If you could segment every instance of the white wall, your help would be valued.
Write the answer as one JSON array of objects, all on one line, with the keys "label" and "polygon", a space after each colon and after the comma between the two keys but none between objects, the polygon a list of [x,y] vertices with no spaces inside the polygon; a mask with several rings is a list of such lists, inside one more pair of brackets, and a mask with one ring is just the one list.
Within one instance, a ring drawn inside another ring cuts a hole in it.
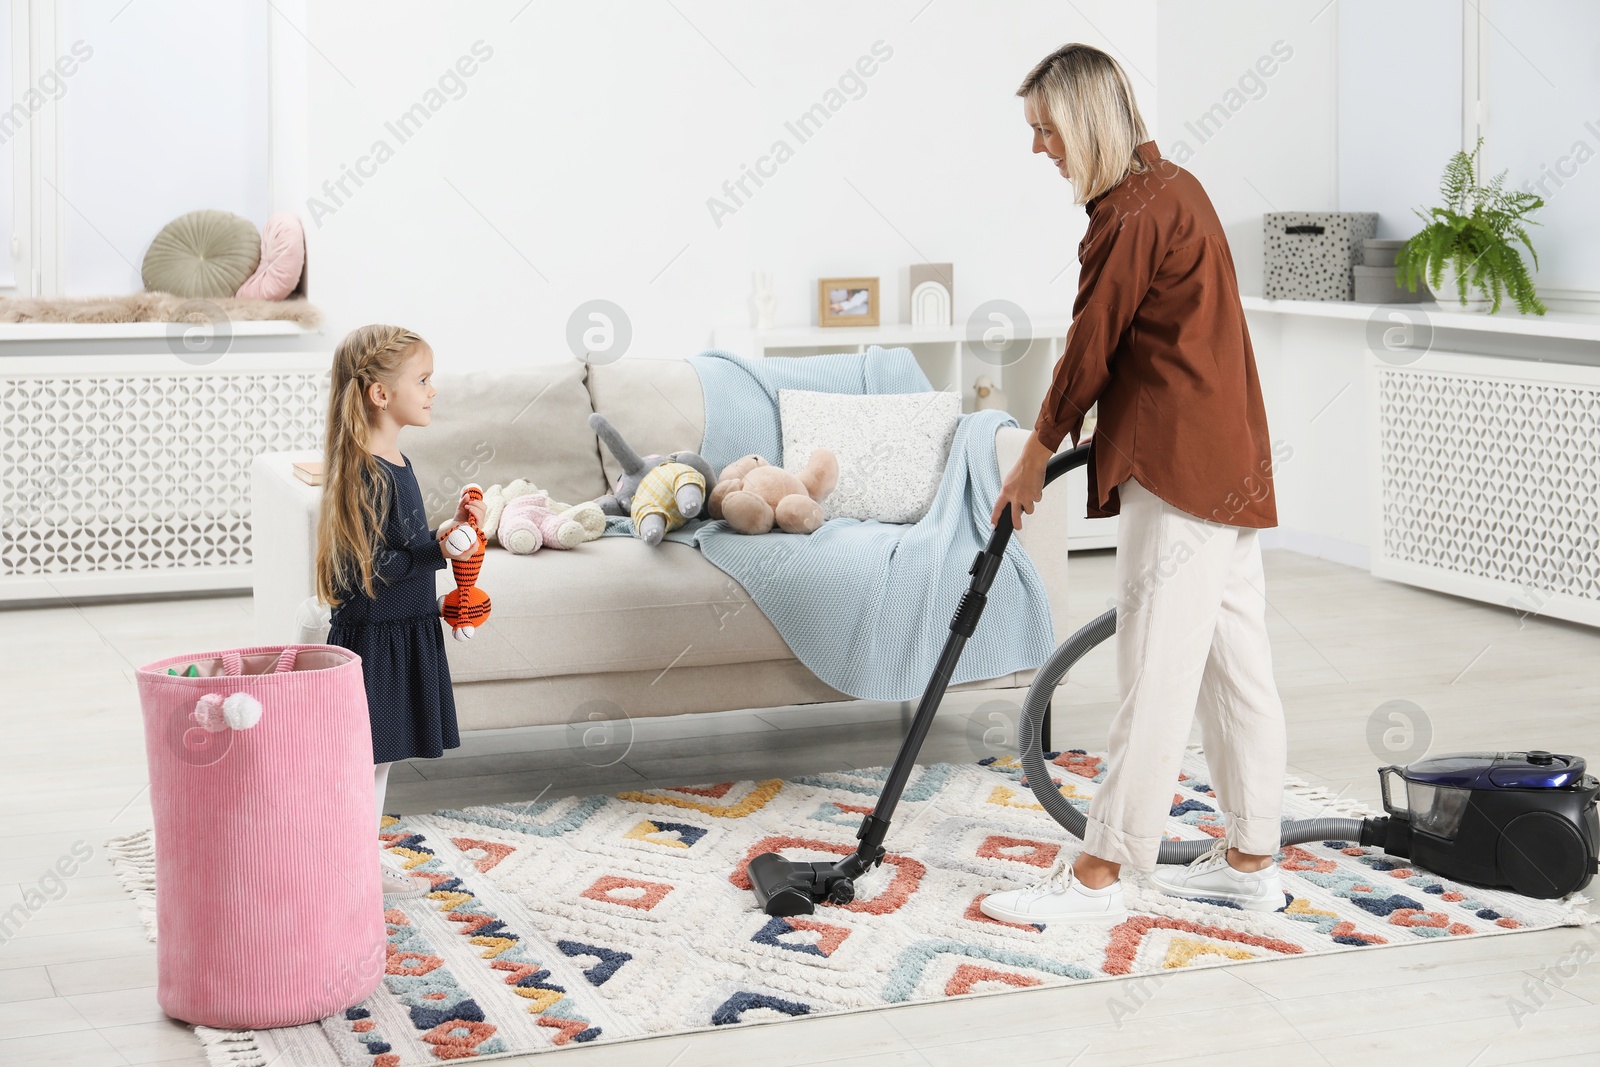
[{"label": "white wall", "polygon": [[1600,5],[1591,0],[1519,0],[1486,5],[1489,22],[1481,32],[1481,45],[1485,50],[1485,97],[1488,102],[1482,162],[1482,180],[1507,169],[1507,186],[1533,192],[1546,202],[1533,216],[1540,225],[1529,226],[1529,236],[1540,257],[1535,281],[1543,297],[1566,301],[1573,309],[1600,312]]},{"label": "white wall", "polygon": [[1158,3],[1158,64],[1163,110],[1157,140],[1165,155],[1195,174],[1205,187],[1223,223],[1239,273],[1241,292],[1258,296],[1262,290],[1262,214],[1268,211],[1329,210],[1336,208],[1334,9],[1326,0],[1242,0],[1201,4],[1172,0]]},{"label": "white wall", "polygon": [[1378,237],[1408,239],[1425,224],[1412,210],[1437,204],[1439,181],[1448,158],[1462,147],[1462,0],[1341,0],[1329,14],[1338,24],[1337,59],[1338,210],[1378,212]]},{"label": "white wall", "polygon": [[[1337,130],[1338,7],[1323,0],[1231,0],[1220,5],[1163,0],[1159,7],[1159,81],[1165,108],[1158,140],[1166,154],[1200,178],[1223,223],[1245,295],[1262,293],[1263,212],[1339,209],[1339,142]],[[1279,526],[1262,541],[1362,565],[1370,528],[1365,458],[1370,447],[1362,403],[1362,330],[1280,316],[1251,314],[1248,322],[1261,379],[1271,439],[1291,452],[1274,470]],[[1258,85],[1245,72],[1272,70]],[[1199,122],[1208,111],[1216,116],[1209,128]]]},{"label": "white wall", "polygon": [[[684,356],[706,348],[712,329],[750,325],[751,271],[774,272],[780,327],[812,323],[818,275],[877,275],[888,322],[898,318],[905,268],[923,260],[954,262],[957,321],[984,299],[1005,296],[1040,316],[1069,314],[1076,281],[1076,246],[1086,218],[1063,180],[1031,150],[1016,86],[1035,62],[1067,40],[1089,40],[1125,57],[1148,115],[1155,118],[1155,4],[1019,2],[1000,8],[918,1],[850,8],[850,19],[825,16],[826,9],[761,9],[734,3],[527,5],[520,0],[457,9],[413,2],[382,6],[331,0],[311,6],[309,17],[309,191],[334,209],[309,226],[312,291],[335,333],[368,321],[401,321],[431,340],[442,364],[489,366],[572,358],[562,341],[572,309],[594,297],[615,301],[630,315],[635,355]],[[784,126],[825,96],[879,40],[892,53],[806,144]],[[794,152],[718,226],[706,204],[782,138]],[[425,97],[479,40],[482,58],[404,143],[384,126]],[[336,203],[319,188],[370,154],[381,139],[394,150],[386,159]]]}]

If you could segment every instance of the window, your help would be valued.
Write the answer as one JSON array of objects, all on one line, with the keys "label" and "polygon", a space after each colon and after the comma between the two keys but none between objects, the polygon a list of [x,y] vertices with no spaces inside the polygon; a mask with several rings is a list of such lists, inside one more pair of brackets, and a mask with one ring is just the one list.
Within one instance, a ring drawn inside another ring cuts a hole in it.
[{"label": "window", "polygon": [[0,117],[0,161],[11,187],[2,194],[9,217],[0,215],[13,254],[0,262],[0,290],[12,295],[83,296],[127,293],[142,289],[140,268],[151,238],[174,217],[206,207],[234,212],[262,226],[269,212],[268,103],[268,0],[237,0],[224,4],[198,0],[0,0],[6,9],[7,68],[0,92],[9,92],[10,111]]}]

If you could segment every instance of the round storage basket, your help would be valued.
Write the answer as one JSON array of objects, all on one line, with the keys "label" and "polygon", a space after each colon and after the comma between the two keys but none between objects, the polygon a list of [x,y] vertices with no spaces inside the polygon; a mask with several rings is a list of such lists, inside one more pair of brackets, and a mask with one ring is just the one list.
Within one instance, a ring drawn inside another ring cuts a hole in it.
[{"label": "round storage basket", "polygon": [[163,659],[139,669],[137,681],[143,711],[154,825],[159,1005],[170,1017],[221,1029],[260,1029],[313,1022],[357,1004],[376,988],[385,971],[385,928],[373,786],[372,744],[360,658],[346,648],[321,644],[261,646]]}]

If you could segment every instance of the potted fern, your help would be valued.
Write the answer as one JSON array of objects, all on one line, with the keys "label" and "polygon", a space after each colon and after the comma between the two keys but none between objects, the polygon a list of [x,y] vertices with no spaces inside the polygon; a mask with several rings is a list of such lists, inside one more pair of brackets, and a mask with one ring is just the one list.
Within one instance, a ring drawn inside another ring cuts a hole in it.
[{"label": "potted fern", "polygon": [[[1512,239],[1520,240],[1529,252],[1537,269],[1537,257],[1523,224],[1539,224],[1525,215],[1543,206],[1544,201],[1533,193],[1504,190],[1505,170],[1496,175],[1487,186],[1478,185],[1477,166],[1483,140],[1480,136],[1471,155],[1459,150],[1447,163],[1440,187],[1446,206],[1415,211],[1427,225],[1405,243],[1396,256],[1396,280],[1415,293],[1418,278],[1424,276],[1440,305],[1461,310],[1498,312],[1504,295],[1508,291],[1520,312],[1544,314],[1547,309],[1536,294],[1534,283]],[[1454,301],[1440,296],[1453,290]]]}]

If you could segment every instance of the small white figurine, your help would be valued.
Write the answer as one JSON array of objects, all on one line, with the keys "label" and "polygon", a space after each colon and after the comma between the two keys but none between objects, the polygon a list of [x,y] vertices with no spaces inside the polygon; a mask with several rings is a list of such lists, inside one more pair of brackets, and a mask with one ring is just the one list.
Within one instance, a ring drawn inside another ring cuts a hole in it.
[{"label": "small white figurine", "polygon": [[996,409],[1006,410],[1006,397],[1002,390],[992,382],[987,375],[976,378],[973,385],[975,397],[974,410]]},{"label": "small white figurine", "polygon": [[773,329],[775,324],[776,295],[773,286],[772,274],[768,272],[755,272],[753,276],[755,283],[755,291],[752,298],[756,311],[756,329],[764,331]]}]

